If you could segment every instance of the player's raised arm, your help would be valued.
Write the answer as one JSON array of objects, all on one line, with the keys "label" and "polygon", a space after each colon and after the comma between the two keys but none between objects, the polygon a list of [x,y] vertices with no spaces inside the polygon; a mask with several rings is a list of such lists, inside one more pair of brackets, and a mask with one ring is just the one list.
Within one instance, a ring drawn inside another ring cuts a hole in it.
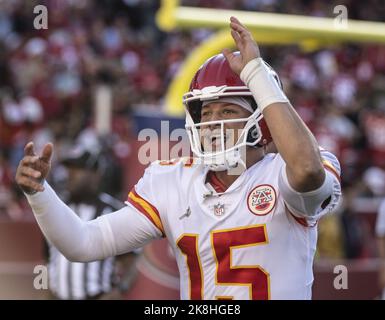
[{"label": "player's raised arm", "polygon": [[50,170],[53,148],[52,144],[46,144],[40,157],[35,154],[32,143],[28,143],[25,149],[25,155],[18,165],[16,176],[16,182],[25,193],[39,226],[47,239],[67,258],[72,261],[84,262],[98,260],[111,256],[128,252],[141,246],[153,238],[160,237],[161,233],[144,217],[140,215],[131,207],[127,206],[120,210],[90,221],[84,221],[63,202],[45,180]]},{"label": "player's raised arm", "polygon": [[232,54],[229,50],[224,50],[223,53],[227,59],[233,71],[240,75],[241,79],[245,82],[253,94],[254,98],[262,112],[270,131],[276,146],[286,164],[286,169],[288,180],[292,188],[299,192],[304,192],[314,190],[318,188],[323,184],[325,176],[318,145],[314,137],[292,106],[279,86],[260,57],[259,49],[250,32],[233,16],[230,23],[231,33],[237,47],[241,54],[237,55]]}]

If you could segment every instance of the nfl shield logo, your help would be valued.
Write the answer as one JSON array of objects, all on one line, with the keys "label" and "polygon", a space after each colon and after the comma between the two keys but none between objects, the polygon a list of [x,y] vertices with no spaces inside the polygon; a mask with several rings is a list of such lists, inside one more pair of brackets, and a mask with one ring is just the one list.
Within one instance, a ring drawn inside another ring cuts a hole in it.
[{"label": "nfl shield logo", "polygon": [[224,205],[219,203],[216,205],[214,205],[214,213],[216,216],[220,216],[224,215],[225,211]]}]

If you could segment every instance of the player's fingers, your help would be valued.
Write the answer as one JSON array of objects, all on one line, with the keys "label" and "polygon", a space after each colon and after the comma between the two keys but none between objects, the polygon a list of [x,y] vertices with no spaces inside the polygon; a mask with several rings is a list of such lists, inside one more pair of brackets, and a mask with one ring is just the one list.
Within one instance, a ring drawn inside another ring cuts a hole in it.
[{"label": "player's fingers", "polygon": [[226,59],[229,63],[231,66],[232,61],[235,59],[234,54],[228,49],[226,48],[222,50],[222,52]]},{"label": "player's fingers", "polygon": [[242,30],[242,28],[240,26],[233,22],[230,23],[231,30],[238,32],[241,32]]},{"label": "player's fingers", "polygon": [[246,39],[252,38],[251,34],[247,29],[247,28],[243,26],[243,25],[238,22],[231,21],[230,26],[234,31],[238,32],[241,38]]},{"label": "player's fingers", "polygon": [[44,190],[44,187],[39,183],[37,181],[25,176],[23,176],[19,178],[19,184],[22,188],[26,188],[31,189],[35,191],[40,191],[40,192]]},{"label": "player's fingers", "polygon": [[222,53],[225,57],[227,60],[231,59],[233,55],[231,51],[227,48],[224,48],[222,51]]},{"label": "player's fingers", "polygon": [[34,169],[30,167],[22,167],[20,170],[20,172],[23,176],[30,177],[37,179],[41,177],[41,172]]},{"label": "player's fingers", "polygon": [[230,20],[230,22],[234,23],[237,29],[242,30],[249,32],[244,24],[243,24],[235,17],[231,17]]},{"label": "player's fingers", "polygon": [[53,151],[53,147],[52,143],[47,143],[44,147],[42,153],[42,155],[40,157],[41,160],[47,163],[49,163],[51,159]]},{"label": "player's fingers", "polygon": [[230,21],[238,26],[238,28],[242,29],[247,31],[247,30],[246,26],[241,23],[235,16],[231,16],[233,17],[230,17]]},{"label": "player's fingers", "polygon": [[251,34],[247,31],[235,28],[232,28],[232,32],[236,32],[238,36],[239,39],[238,40],[239,43],[244,43],[248,41],[253,41],[253,38]]},{"label": "player's fingers", "polygon": [[24,154],[29,156],[33,156],[35,155],[34,150],[34,146],[33,142],[29,142],[29,144],[28,142],[24,149]]},{"label": "player's fingers", "polygon": [[231,34],[237,46],[243,45],[242,44],[242,42],[239,34],[235,30],[231,30]]},{"label": "player's fingers", "polygon": [[37,161],[40,159],[36,156],[26,156],[21,160],[21,164],[25,166],[27,166],[37,163]]}]

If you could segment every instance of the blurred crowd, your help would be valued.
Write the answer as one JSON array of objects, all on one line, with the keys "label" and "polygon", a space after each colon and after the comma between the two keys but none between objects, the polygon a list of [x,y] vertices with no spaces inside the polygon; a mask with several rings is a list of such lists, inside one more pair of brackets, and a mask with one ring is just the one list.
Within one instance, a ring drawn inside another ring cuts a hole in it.
[{"label": "blurred crowd", "polygon": [[[113,169],[107,171],[105,190],[118,197],[128,190],[119,170],[130,170],[125,165],[132,141],[136,140],[132,115],[136,112],[161,113],[163,106],[163,98],[169,83],[188,54],[203,40],[214,31],[203,29],[188,31],[176,31],[166,34],[157,29],[153,16],[161,3],[154,0],[52,0],[41,1],[1,0],[0,8],[0,216],[17,220],[30,218],[23,196],[13,183],[15,169],[22,156],[25,143],[34,140],[38,151],[47,140],[55,143],[55,160],[59,159],[75,141],[88,147],[101,149]],[[338,212],[320,224],[320,256],[356,258],[374,256],[376,249],[370,244],[373,228],[370,219],[361,219],[359,213],[365,216],[375,212],[378,199],[385,195],[385,46],[376,44],[356,44],[350,43],[305,52],[299,45],[283,46],[262,46],[262,56],[278,71],[288,96],[299,113],[315,134],[321,146],[335,153],[341,162],[345,199]],[[182,5],[216,8],[271,12],[333,17],[334,5],[346,5],[350,19],[384,21],[384,2],[380,0],[358,1],[284,0],[183,0]],[[93,127],[93,107],[95,88],[102,83],[112,87],[113,105],[112,134],[100,141]],[[48,29],[33,29],[33,7],[42,3],[48,7]],[[60,182],[62,172],[56,169],[54,176]],[[336,240],[322,242],[323,238]]]}]

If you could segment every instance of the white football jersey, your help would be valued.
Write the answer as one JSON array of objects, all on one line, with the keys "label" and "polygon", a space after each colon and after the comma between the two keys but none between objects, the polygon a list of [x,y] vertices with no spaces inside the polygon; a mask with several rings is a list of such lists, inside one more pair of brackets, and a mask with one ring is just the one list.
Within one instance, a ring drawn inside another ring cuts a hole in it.
[{"label": "white football jersey", "polygon": [[207,167],[193,163],[192,159],[183,159],[176,161],[159,161],[148,167],[143,177],[130,193],[127,202],[145,215],[160,235],[166,236],[175,254],[181,278],[180,290],[182,299],[310,299],[313,279],[313,260],[316,248],[317,236],[316,219],[333,210],[341,195],[339,176],[340,172],[338,160],[331,153],[321,150],[325,168],[334,173],[335,192],[326,206],[319,210],[314,218],[306,218],[306,213],[301,217],[295,216],[288,210],[278,187],[278,183],[281,170],[285,168],[285,163],[279,154],[269,154],[244,172],[223,194],[218,194],[206,183]]}]

